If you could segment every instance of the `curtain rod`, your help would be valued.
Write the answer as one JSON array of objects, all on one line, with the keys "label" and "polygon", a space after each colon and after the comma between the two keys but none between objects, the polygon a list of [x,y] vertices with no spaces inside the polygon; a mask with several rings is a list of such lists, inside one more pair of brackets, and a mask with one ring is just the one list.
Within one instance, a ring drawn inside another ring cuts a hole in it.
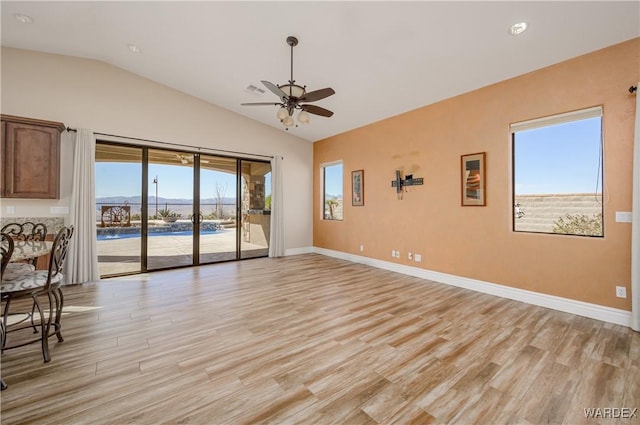
[{"label": "curtain rod", "polygon": [[[230,154],[234,154],[250,156],[254,156],[268,158],[273,158],[273,156],[258,154],[254,154],[243,152],[220,149],[213,149],[191,145],[181,145],[173,143],[153,140],[133,137],[123,136],[105,133],[95,132],[93,133],[96,135],[111,137],[115,137],[125,139],[154,143],[171,146],[171,147],[186,148],[191,148],[199,150],[199,151],[203,149],[216,152],[222,152]],[[77,132],[77,129],[69,127],[66,127],[66,131],[71,132]]]}]

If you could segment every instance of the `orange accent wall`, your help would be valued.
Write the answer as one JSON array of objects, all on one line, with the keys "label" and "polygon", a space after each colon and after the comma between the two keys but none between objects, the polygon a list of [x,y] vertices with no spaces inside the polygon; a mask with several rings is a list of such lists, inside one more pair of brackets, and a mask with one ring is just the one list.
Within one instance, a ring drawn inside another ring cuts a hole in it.
[{"label": "orange accent wall", "polygon": [[[615,211],[632,211],[632,168],[635,98],[627,89],[640,80],[640,37],[610,47],[319,141],[314,144],[314,246],[339,251],[566,298],[627,310],[631,309],[630,299],[615,298],[615,286],[625,286],[630,295],[631,223],[615,223]],[[605,204],[604,209],[605,238],[595,238],[512,232],[510,123],[591,107],[603,104]],[[460,191],[460,155],[486,151],[486,207],[462,207]],[[337,160],[344,162],[344,221],[321,220],[321,164]],[[400,201],[391,185],[396,169],[424,179],[424,185],[409,187]],[[365,207],[351,207],[351,171],[364,169]],[[422,263],[407,260],[407,252],[422,254]],[[401,259],[391,258],[391,249],[401,250]],[[364,244],[364,252],[359,251],[360,244]]]}]

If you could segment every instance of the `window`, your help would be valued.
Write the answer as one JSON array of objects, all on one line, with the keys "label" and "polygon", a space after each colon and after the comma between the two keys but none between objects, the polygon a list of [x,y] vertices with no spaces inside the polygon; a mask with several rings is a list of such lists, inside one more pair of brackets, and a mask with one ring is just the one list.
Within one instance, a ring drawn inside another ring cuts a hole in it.
[{"label": "window", "polygon": [[343,220],[343,165],[341,162],[322,166],[323,198],[323,220]]},{"label": "window", "polygon": [[603,237],[603,196],[602,184],[603,178],[602,107],[596,107],[584,110],[519,123],[511,124],[513,161],[513,231]]}]

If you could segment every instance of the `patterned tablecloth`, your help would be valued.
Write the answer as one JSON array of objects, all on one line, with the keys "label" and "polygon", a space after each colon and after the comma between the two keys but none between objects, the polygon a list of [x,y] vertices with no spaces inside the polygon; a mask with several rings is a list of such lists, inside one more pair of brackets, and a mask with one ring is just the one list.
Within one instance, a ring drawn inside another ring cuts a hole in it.
[{"label": "patterned tablecloth", "polygon": [[53,246],[53,242],[45,241],[14,241],[14,249],[9,262],[21,261],[39,257],[48,254]]}]

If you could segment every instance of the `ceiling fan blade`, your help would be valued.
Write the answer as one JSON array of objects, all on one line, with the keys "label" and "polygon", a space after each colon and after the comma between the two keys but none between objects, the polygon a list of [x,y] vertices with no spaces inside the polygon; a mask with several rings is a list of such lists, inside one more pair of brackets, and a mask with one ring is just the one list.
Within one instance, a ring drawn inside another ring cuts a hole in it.
[{"label": "ceiling fan blade", "polygon": [[306,105],[300,105],[301,109],[313,114],[326,117],[331,117],[333,114],[333,112],[327,109],[318,106],[312,105],[308,105],[304,104]]},{"label": "ceiling fan blade", "polygon": [[323,99],[332,95],[336,92],[331,88],[324,88],[307,93],[299,99],[299,101],[312,102]]},{"label": "ceiling fan blade", "polygon": [[269,90],[275,94],[281,99],[285,100],[289,98],[286,93],[282,90],[276,85],[270,82],[265,80],[261,80],[261,81]]},{"label": "ceiling fan blade", "polygon": [[260,102],[256,103],[241,103],[241,106],[264,106],[268,105],[270,106],[277,105],[281,105],[281,103],[273,102]]}]

